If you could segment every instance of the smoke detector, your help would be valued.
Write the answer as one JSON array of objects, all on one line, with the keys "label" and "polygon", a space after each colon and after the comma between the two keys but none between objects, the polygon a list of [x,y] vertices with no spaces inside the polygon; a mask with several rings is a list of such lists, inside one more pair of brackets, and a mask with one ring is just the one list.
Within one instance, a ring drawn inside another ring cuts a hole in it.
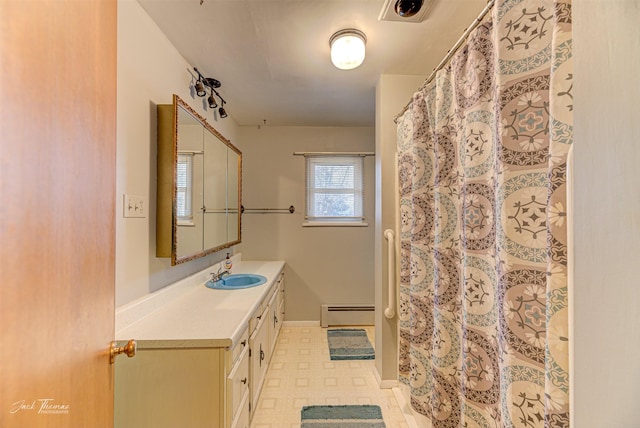
[{"label": "smoke detector", "polygon": [[426,17],[428,8],[425,3],[429,0],[385,0],[378,19],[382,21],[388,21],[409,22],[418,23],[423,21]]}]

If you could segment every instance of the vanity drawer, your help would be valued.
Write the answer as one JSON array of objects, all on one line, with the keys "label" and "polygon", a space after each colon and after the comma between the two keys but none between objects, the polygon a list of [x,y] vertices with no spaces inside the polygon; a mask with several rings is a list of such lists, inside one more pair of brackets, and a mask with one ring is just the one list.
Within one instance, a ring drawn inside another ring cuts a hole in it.
[{"label": "vanity drawer", "polygon": [[248,346],[245,346],[237,362],[234,366],[227,378],[228,392],[228,398],[230,406],[231,421],[234,419],[241,405],[243,398],[248,395],[249,387],[249,357]]},{"label": "vanity drawer", "polygon": [[239,342],[235,344],[231,351],[232,353],[232,365],[236,362],[241,353],[247,348],[248,344],[249,335],[249,331],[245,329],[240,338]]},{"label": "vanity drawer", "polygon": [[268,300],[264,299],[266,300],[261,304],[259,308],[249,320],[249,335],[252,335],[255,329],[258,325],[263,317],[266,317],[268,314],[267,310],[268,304],[267,306]]}]

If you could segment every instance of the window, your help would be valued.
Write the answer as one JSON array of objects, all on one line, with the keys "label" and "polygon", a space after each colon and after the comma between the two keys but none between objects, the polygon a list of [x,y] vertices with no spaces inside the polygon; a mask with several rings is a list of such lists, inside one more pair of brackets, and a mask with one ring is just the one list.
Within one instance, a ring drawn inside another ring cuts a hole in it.
[{"label": "window", "polygon": [[363,214],[363,201],[364,197],[363,180],[363,156],[306,156],[306,221],[305,226],[365,226]]},{"label": "window", "polygon": [[193,154],[178,154],[176,185],[176,194],[177,220],[179,225],[193,225],[192,197],[193,165]]}]

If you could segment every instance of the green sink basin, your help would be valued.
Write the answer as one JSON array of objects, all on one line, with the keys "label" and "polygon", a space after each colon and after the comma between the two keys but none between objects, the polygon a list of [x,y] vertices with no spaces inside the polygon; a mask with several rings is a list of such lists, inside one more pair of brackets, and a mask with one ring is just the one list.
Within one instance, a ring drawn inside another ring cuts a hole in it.
[{"label": "green sink basin", "polygon": [[222,279],[215,281],[208,281],[205,285],[210,288],[215,289],[221,289],[228,290],[249,288],[261,285],[267,282],[267,278],[261,275],[253,274],[232,274],[224,276]]}]

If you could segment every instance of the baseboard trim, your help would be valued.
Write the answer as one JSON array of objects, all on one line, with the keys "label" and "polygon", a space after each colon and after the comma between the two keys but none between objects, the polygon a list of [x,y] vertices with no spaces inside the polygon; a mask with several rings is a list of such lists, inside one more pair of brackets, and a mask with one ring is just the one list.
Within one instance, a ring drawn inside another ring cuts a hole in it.
[{"label": "baseboard trim", "polygon": [[[401,390],[401,385],[392,389],[393,393],[400,408],[407,424],[409,428],[421,428],[414,416],[410,405],[407,401]],[[430,428],[433,426],[430,424],[424,428]]]},{"label": "baseboard trim", "polygon": [[318,320],[316,321],[284,321],[283,323],[283,327],[319,327],[320,325],[320,321]]},{"label": "baseboard trim", "polygon": [[398,385],[398,381],[394,380],[384,380],[380,382],[379,383],[379,387],[382,389],[392,389],[397,387]]},{"label": "baseboard trim", "polygon": [[382,380],[378,371],[374,366],[373,371],[373,373],[377,383],[380,389],[392,389],[398,386],[398,381],[396,380]]}]

